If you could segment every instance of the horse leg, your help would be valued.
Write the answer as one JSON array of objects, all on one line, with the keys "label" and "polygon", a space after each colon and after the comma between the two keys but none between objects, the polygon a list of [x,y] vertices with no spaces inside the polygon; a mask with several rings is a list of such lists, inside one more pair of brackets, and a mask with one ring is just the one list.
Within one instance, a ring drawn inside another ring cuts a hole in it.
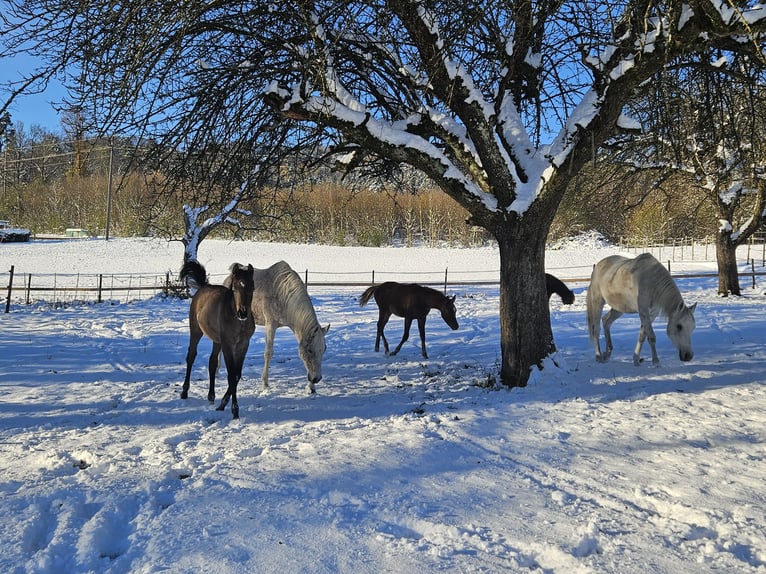
[{"label": "horse leg", "polygon": [[375,352],[379,352],[379,345],[381,338],[383,341],[385,354],[388,355],[389,353],[389,346],[384,334],[384,329],[392,313],[381,310],[379,312],[379,318],[377,324],[377,330],[375,346]]},{"label": "horse leg", "polygon": [[592,282],[587,294],[587,321],[590,341],[594,345],[597,362],[604,362],[607,360],[602,354],[600,344],[601,314],[603,310],[604,300],[596,294],[596,289]]},{"label": "horse leg", "polygon": [[185,378],[182,387],[180,398],[183,399],[188,399],[188,392],[190,385],[190,377],[193,364],[197,354],[197,347],[203,333],[194,331],[190,333],[190,339],[186,357],[186,369]]},{"label": "horse leg", "polygon": [[262,385],[263,389],[268,389],[268,374],[270,362],[273,356],[274,352],[273,348],[275,332],[277,327],[274,323],[267,322],[265,329],[264,367],[262,373]]},{"label": "horse leg", "polygon": [[652,363],[656,365],[659,363],[659,358],[656,351],[656,335],[652,326],[652,317],[647,313],[639,313],[641,322],[641,326],[639,331],[639,335],[636,347],[634,351],[634,365],[637,366],[640,364],[640,353],[644,340],[648,339],[650,345],[652,356]]},{"label": "horse leg", "polygon": [[239,410],[236,391],[237,391],[237,385],[239,381],[239,377],[233,377],[229,374],[228,379],[228,387],[219,405],[216,409],[218,411],[224,411],[230,399],[231,399],[232,403],[231,409],[233,418],[238,420],[239,416]]},{"label": "horse leg", "polygon": [[397,354],[401,348],[404,343],[408,340],[410,328],[411,328],[412,318],[405,318],[404,329],[403,337],[400,342],[395,349],[390,355],[393,356]]},{"label": "horse leg", "polygon": [[218,343],[213,343],[211,354],[209,360],[208,368],[209,372],[209,384],[208,401],[212,403],[215,399],[215,377],[219,364],[221,349],[221,345]]},{"label": "horse leg", "polygon": [[426,316],[422,317],[418,317],[418,327],[420,336],[421,344],[422,356],[427,359],[428,357],[426,350],[425,337],[425,330]]},{"label": "horse leg", "polygon": [[604,329],[605,343],[605,351],[603,358],[600,362],[606,362],[610,357],[613,350],[613,347],[611,335],[611,324],[624,314],[623,313],[612,308],[603,316],[602,321]]},{"label": "horse leg", "polygon": [[227,389],[222,398],[221,401],[216,409],[218,411],[224,411],[230,400],[232,401],[232,412],[233,418],[238,418],[238,406],[236,394],[236,387],[239,379],[236,375],[236,373],[233,356],[231,351],[228,347],[230,345],[225,345],[226,349],[224,352],[224,361],[227,372],[227,380],[228,382]]}]

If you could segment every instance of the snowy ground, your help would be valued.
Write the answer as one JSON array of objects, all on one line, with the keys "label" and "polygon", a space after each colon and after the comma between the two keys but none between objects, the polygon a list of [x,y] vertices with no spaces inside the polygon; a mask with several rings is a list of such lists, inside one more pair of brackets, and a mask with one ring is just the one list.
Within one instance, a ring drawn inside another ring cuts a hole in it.
[{"label": "snowy ground", "polygon": [[[434,312],[427,325],[430,360],[421,359],[415,335],[396,358],[373,353],[376,307],[358,307],[359,288],[320,288],[310,291],[321,323],[332,323],[318,395],[305,395],[305,374],[289,330],[279,330],[269,392],[260,390],[262,330],[253,338],[240,387],[241,420],[215,410],[206,401],[206,343],[201,344],[188,401],[179,398],[187,340],[187,301],[170,299],[63,306],[13,304],[0,323],[0,572],[153,572],[436,572],[633,573],[766,572],[766,300],[762,286],[738,298],[718,299],[715,279],[678,279],[687,303],[698,302],[693,362],[680,363],[658,320],[659,366],[631,364],[638,319],[626,317],[614,324],[615,352],[610,363],[597,364],[585,333],[585,283],[571,283],[578,300],[569,308],[552,298],[552,323],[559,351],[524,389],[485,388],[498,366],[497,287],[455,287],[460,329],[452,332]],[[498,269],[496,249],[364,249],[204,241],[199,256],[212,274],[222,273],[235,260],[264,267],[279,259],[332,277],[375,269],[386,279],[414,280],[413,269],[457,272]],[[181,245],[141,240],[0,244],[0,269],[39,273],[54,267],[62,272],[162,271],[179,268]],[[576,244],[547,253],[548,270],[562,278],[587,277],[594,262],[617,249]],[[674,263],[674,269],[711,270],[712,262]],[[397,342],[403,322],[393,318],[386,332]]]}]

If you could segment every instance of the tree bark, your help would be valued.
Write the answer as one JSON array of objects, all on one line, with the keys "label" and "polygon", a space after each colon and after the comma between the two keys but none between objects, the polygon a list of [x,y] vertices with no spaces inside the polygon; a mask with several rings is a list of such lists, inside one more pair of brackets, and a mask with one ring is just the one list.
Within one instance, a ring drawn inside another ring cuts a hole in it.
[{"label": "tree bark", "polygon": [[510,387],[523,387],[527,384],[531,369],[542,364],[542,360],[555,350],[545,284],[544,253],[548,226],[528,215],[520,220],[502,223],[496,230],[500,259],[500,324],[501,364],[500,379],[503,384]]},{"label": "tree bark", "polygon": [[718,294],[722,296],[734,295],[741,296],[738,273],[736,254],[737,244],[731,239],[731,232],[727,231],[720,231],[716,235],[716,249],[718,273]]}]

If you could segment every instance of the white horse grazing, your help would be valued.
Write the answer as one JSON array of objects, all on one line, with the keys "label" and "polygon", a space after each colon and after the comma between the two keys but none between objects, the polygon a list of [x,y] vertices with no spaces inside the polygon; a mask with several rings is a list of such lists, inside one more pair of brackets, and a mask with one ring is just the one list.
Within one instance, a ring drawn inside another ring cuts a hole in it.
[{"label": "white horse grazing", "polygon": [[[608,360],[613,349],[610,331],[611,324],[625,313],[639,313],[641,325],[633,357],[635,365],[639,365],[641,348],[645,339],[649,340],[654,365],[659,362],[656,350],[656,337],[651,323],[661,312],[668,318],[667,335],[679,352],[679,360],[690,361],[693,356],[691,334],[695,327],[694,312],[697,304],[686,306],[678,288],[666,268],[650,254],[644,253],[633,259],[615,255],[604,258],[594,267],[587,295],[587,317],[590,340],[595,344],[597,361],[604,362]],[[599,341],[600,331],[600,322],[603,322],[606,350],[602,355]],[[606,302],[611,308],[602,318],[601,313]]]},{"label": "white horse grazing", "polygon": [[308,295],[306,287],[298,274],[283,260],[266,269],[253,269],[254,287],[252,302],[252,311],[257,325],[266,326],[265,338],[264,363],[262,375],[263,388],[268,388],[268,375],[269,365],[274,353],[273,348],[275,332],[279,327],[286,326],[292,330],[298,342],[298,353],[306,368],[308,381],[308,391],[315,394],[315,386],[322,378],[321,362],[326,349],[325,336],[330,326],[323,327],[319,325],[313,305]]}]

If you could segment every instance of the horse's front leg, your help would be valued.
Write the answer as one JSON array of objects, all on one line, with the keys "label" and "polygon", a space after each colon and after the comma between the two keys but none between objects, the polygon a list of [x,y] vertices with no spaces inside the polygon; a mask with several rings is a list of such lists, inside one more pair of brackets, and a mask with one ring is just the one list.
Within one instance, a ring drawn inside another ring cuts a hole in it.
[{"label": "horse's front leg", "polygon": [[227,389],[219,405],[215,410],[224,411],[230,399],[231,401],[231,410],[233,419],[239,419],[239,411],[237,395],[237,389],[238,383],[241,378],[242,365],[244,361],[244,355],[240,358],[231,350],[224,352],[224,360],[227,370],[227,378],[228,384]]},{"label": "horse's front leg", "polygon": [[212,403],[215,399],[215,377],[219,364],[221,351],[221,347],[220,343],[213,343],[211,354],[209,360],[208,368],[209,372],[209,384],[208,401]]},{"label": "horse's front leg", "polygon": [[418,317],[418,327],[420,336],[421,344],[422,355],[426,360],[428,357],[426,350],[426,345],[425,341],[426,339],[425,330],[426,316],[422,317]]},{"label": "horse's front leg", "polygon": [[640,353],[644,340],[648,339],[652,355],[652,363],[656,365],[659,363],[659,358],[656,351],[656,335],[652,326],[652,316],[645,314],[640,314],[641,324],[638,341],[634,353],[634,365],[637,366],[640,364]]},{"label": "horse's front leg", "polygon": [[186,372],[180,396],[181,399],[187,399],[190,385],[190,377],[194,361],[197,355],[197,347],[202,334],[192,333],[191,332],[189,345],[186,357]]},{"label": "horse's front leg", "polygon": [[412,321],[412,318],[405,318],[404,327],[404,331],[403,336],[401,340],[395,349],[389,354],[392,356],[396,355],[399,351],[404,343],[408,340]]},{"label": "horse's front leg", "polygon": [[262,373],[262,385],[263,389],[267,389],[269,387],[268,380],[269,365],[274,353],[274,339],[277,326],[272,323],[267,323],[265,327],[264,367]]},{"label": "horse's front leg", "polygon": [[216,409],[218,411],[224,411],[230,399],[232,403],[231,408],[233,419],[239,419],[239,410],[237,396],[237,386],[239,381],[239,377],[229,375],[228,380],[228,387],[219,405]]}]

